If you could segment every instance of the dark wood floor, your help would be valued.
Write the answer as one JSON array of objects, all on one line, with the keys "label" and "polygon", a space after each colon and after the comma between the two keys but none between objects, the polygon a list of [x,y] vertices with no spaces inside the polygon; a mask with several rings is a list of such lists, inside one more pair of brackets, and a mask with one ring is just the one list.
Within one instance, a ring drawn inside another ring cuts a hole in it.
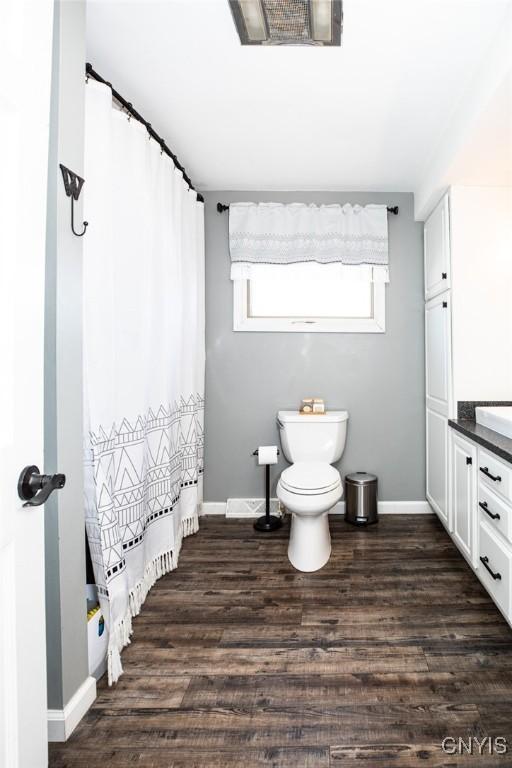
[{"label": "dark wood floor", "polygon": [[[333,553],[327,567],[312,575],[295,572],[286,557],[288,526],[269,536],[253,532],[251,520],[202,519],[200,532],[184,542],[178,569],[157,582],[135,622],[133,643],[123,652],[124,675],[113,689],[100,681],[96,702],[66,745],[50,745],[51,768],[249,768],[265,766],[284,768],[412,768],[416,766],[512,766],[512,632],[434,516],[386,516],[370,529],[353,529],[339,518],[331,519]],[[445,737],[506,736],[510,754],[497,757],[449,757],[440,750],[441,740]]]}]

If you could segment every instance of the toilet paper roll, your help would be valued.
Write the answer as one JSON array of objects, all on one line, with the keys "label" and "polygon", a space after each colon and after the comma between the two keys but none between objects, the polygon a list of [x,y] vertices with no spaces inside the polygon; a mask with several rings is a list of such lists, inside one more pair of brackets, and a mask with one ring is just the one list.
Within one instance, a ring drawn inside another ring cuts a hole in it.
[{"label": "toilet paper roll", "polygon": [[258,464],[261,465],[276,464],[278,461],[277,446],[258,446]]}]

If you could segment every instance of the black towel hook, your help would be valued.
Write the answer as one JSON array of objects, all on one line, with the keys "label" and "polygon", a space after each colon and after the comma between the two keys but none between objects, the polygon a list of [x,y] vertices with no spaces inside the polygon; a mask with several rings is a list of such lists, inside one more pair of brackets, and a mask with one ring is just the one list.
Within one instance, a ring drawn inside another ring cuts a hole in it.
[{"label": "black towel hook", "polygon": [[85,234],[88,224],[87,220],[83,222],[83,231],[80,233],[75,231],[74,226],[74,201],[78,201],[82,187],[84,183],[84,179],[80,177],[72,171],[61,164],[59,164],[62,173],[66,195],[71,198],[71,227],[73,234],[79,237],[83,236]]}]

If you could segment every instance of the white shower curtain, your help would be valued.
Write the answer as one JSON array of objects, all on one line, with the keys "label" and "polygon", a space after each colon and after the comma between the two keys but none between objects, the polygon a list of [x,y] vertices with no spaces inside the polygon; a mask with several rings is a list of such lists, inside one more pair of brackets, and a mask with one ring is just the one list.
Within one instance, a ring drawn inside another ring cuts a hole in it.
[{"label": "white shower curtain", "polygon": [[150,588],[159,577],[176,566],[183,537],[198,530],[198,506],[202,498],[204,373],[204,208],[169,158],[140,123],[113,107],[110,88],[89,80],[86,90],[84,213],[89,225],[84,239],[84,330],[86,526],[101,606],[109,632],[109,682],[116,681],[122,672],[120,653],[131,635],[131,617],[137,614]]}]

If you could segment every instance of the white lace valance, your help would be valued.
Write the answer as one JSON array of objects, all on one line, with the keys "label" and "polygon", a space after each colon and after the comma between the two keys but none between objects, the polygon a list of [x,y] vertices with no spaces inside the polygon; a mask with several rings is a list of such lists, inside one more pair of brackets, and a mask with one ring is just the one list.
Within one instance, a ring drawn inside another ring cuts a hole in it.
[{"label": "white lace valance", "polygon": [[229,215],[229,236],[232,279],[247,279],[263,266],[274,265],[285,266],[291,264],[314,262],[321,264],[339,264],[341,274],[349,278],[388,282],[388,240],[387,209],[385,205],[310,205],[299,203],[288,204],[274,203],[231,203]]}]

